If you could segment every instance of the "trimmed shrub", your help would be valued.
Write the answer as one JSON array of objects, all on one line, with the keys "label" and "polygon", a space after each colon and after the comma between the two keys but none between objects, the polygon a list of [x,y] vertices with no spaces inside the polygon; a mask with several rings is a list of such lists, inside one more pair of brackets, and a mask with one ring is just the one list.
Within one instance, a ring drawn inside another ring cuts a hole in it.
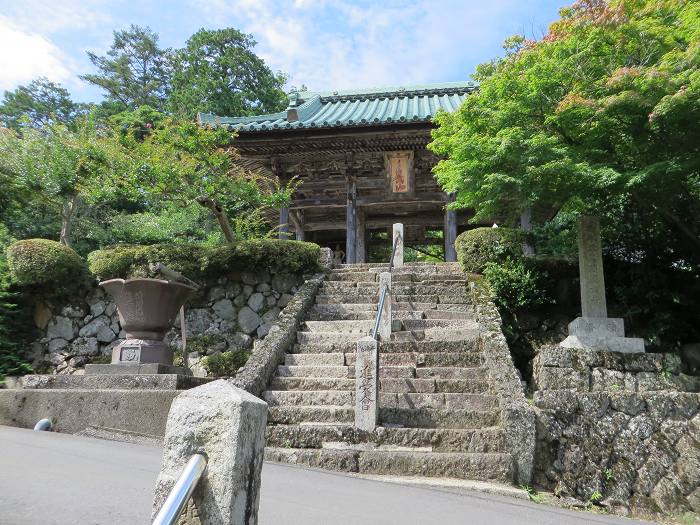
[{"label": "trimmed shrub", "polygon": [[149,266],[154,263],[160,262],[195,281],[206,281],[209,276],[220,276],[239,271],[300,272],[309,272],[317,270],[320,247],[312,243],[280,240],[252,240],[218,246],[182,245],[118,246],[95,251],[88,255],[88,264],[90,269],[99,279],[147,277],[153,276]]},{"label": "trimmed shrub", "polygon": [[528,267],[523,260],[514,260],[509,258],[501,263],[487,262],[484,272],[494,302],[499,308],[511,311],[524,308],[530,308],[536,305],[545,304],[553,302],[546,290],[545,282],[548,274],[540,272],[536,269]]},{"label": "trimmed shrub", "polygon": [[88,274],[85,261],[73,250],[55,241],[44,239],[29,239],[15,242],[7,248],[7,255],[10,272],[14,282],[22,286],[35,287],[51,286],[52,289],[69,288],[83,283]]},{"label": "trimmed shrub", "polygon": [[235,376],[237,372],[247,361],[251,354],[250,351],[228,351],[206,357],[202,359],[202,366],[212,375],[216,377],[230,377]]},{"label": "trimmed shrub", "polygon": [[455,243],[458,261],[465,272],[476,273],[483,272],[487,264],[492,262],[496,263],[501,262],[508,258],[517,259],[523,257],[522,246],[525,236],[521,230],[503,227],[495,228],[482,227],[465,231],[456,238]]}]

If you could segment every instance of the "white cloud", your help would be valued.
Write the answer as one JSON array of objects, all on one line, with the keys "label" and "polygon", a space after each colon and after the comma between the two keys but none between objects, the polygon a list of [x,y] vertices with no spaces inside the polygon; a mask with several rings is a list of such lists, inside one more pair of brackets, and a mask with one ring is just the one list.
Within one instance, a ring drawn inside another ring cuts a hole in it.
[{"label": "white cloud", "polygon": [[110,22],[112,18],[107,11],[108,0],[23,0],[19,1],[8,1],[8,5],[3,7],[3,14],[21,28],[43,34],[69,30],[76,30],[90,28]]},{"label": "white cloud", "polygon": [[22,30],[5,18],[0,17],[0,90],[14,89],[19,84],[26,83],[39,76],[45,76],[55,82],[71,81],[74,76],[69,60],[65,56],[51,41],[39,34]]},{"label": "white cloud", "polygon": [[[490,2],[455,0],[438,2],[434,0],[390,1],[376,2],[365,0],[351,3],[343,0],[297,0],[290,2],[279,0],[190,0],[198,9],[217,18],[218,23],[239,28],[253,34],[259,45],[256,51],[274,69],[290,73],[289,85],[306,85],[313,90],[337,89],[421,83],[466,79],[472,71],[464,64],[473,64],[492,58],[482,54],[486,43],[491,49],[507,35],[499,33],[508,22],[528,14],[526,7],[518,0],[494,0]],[[465,71],[455,79],[454,71]]]}]

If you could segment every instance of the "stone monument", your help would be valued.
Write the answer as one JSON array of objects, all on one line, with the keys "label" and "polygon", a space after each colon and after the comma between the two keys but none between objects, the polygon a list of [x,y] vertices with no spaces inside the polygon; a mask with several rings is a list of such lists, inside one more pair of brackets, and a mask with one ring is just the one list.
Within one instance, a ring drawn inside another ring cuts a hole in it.
[{"label": "stone monument", "polygon": [[594,216],[584,216],[579,219],[578,230],[578,245],[582,316],[575,319],[568,325],[569,335],[560,345],[567,348],[592,348],[620,352],[632,353],[645,351],[643,338],[625,338],[623,318],[608,318],[606,303],[599,218]]}]

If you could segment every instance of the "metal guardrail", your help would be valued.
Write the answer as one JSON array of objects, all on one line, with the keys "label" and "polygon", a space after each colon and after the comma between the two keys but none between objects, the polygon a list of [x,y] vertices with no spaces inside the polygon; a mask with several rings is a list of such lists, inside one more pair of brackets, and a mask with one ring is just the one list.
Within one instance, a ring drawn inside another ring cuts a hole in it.
[{"label": "metal guardrail", "polygon": [[[370,336],[376,340],[379,329],[383,309],[386,299],[387,294],[389,290],[388,286],[385,285],[381,293],[380,299],[373,329]],[[398,235],[394,240],[390,259],[388,272],[392,272],[397,247],[399,242],[403,242],[402,236]]]},{"label": "metal guardrail", "polygon": [[172,525],[176,524],[186,505],[198,483],[206,471],[207,463],[207,457],[203,454],[194,454],[187,463],[153,522],[152,525]]}]

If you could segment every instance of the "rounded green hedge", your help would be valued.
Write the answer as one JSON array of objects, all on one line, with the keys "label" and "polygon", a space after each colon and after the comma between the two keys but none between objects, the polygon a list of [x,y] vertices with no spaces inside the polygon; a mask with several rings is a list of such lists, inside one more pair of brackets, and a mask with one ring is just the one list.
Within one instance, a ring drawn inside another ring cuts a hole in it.
[{"label": "rounded green hedge", "polygon": [[12,279],[19,285],[36,287],[47,286],[65,288],[82,282],[88,274],[86,263],[74,250],[58,242],[46,239],[29,239],[16,242],[7,247],[8,263]]},{"label": "rounded green hedge", "polygon": [[320,247],[314,243],[270,239],[239,242],[217,246],[187,245],[166,245],[162,244],[143,246],[125,245],[94,251],[88,255],[88,264],[91,272],[100,279],[146,277],[153,276],[149,267],[153,263],[160,262],[195,281],[205,281],[210,277],[226,275],[233,272],[258,271],[293,273],[317,271]]},{"label": "rounded green hedge", "polygon": [[523,256],[522,245],[524,237],[522,230],[504,227],[495,228],[481,227],[465,231],[456,238],[455,243],[458,260],[465,272],[482,273],[488,263],[505,261],[507,258],[518,259]]}]

